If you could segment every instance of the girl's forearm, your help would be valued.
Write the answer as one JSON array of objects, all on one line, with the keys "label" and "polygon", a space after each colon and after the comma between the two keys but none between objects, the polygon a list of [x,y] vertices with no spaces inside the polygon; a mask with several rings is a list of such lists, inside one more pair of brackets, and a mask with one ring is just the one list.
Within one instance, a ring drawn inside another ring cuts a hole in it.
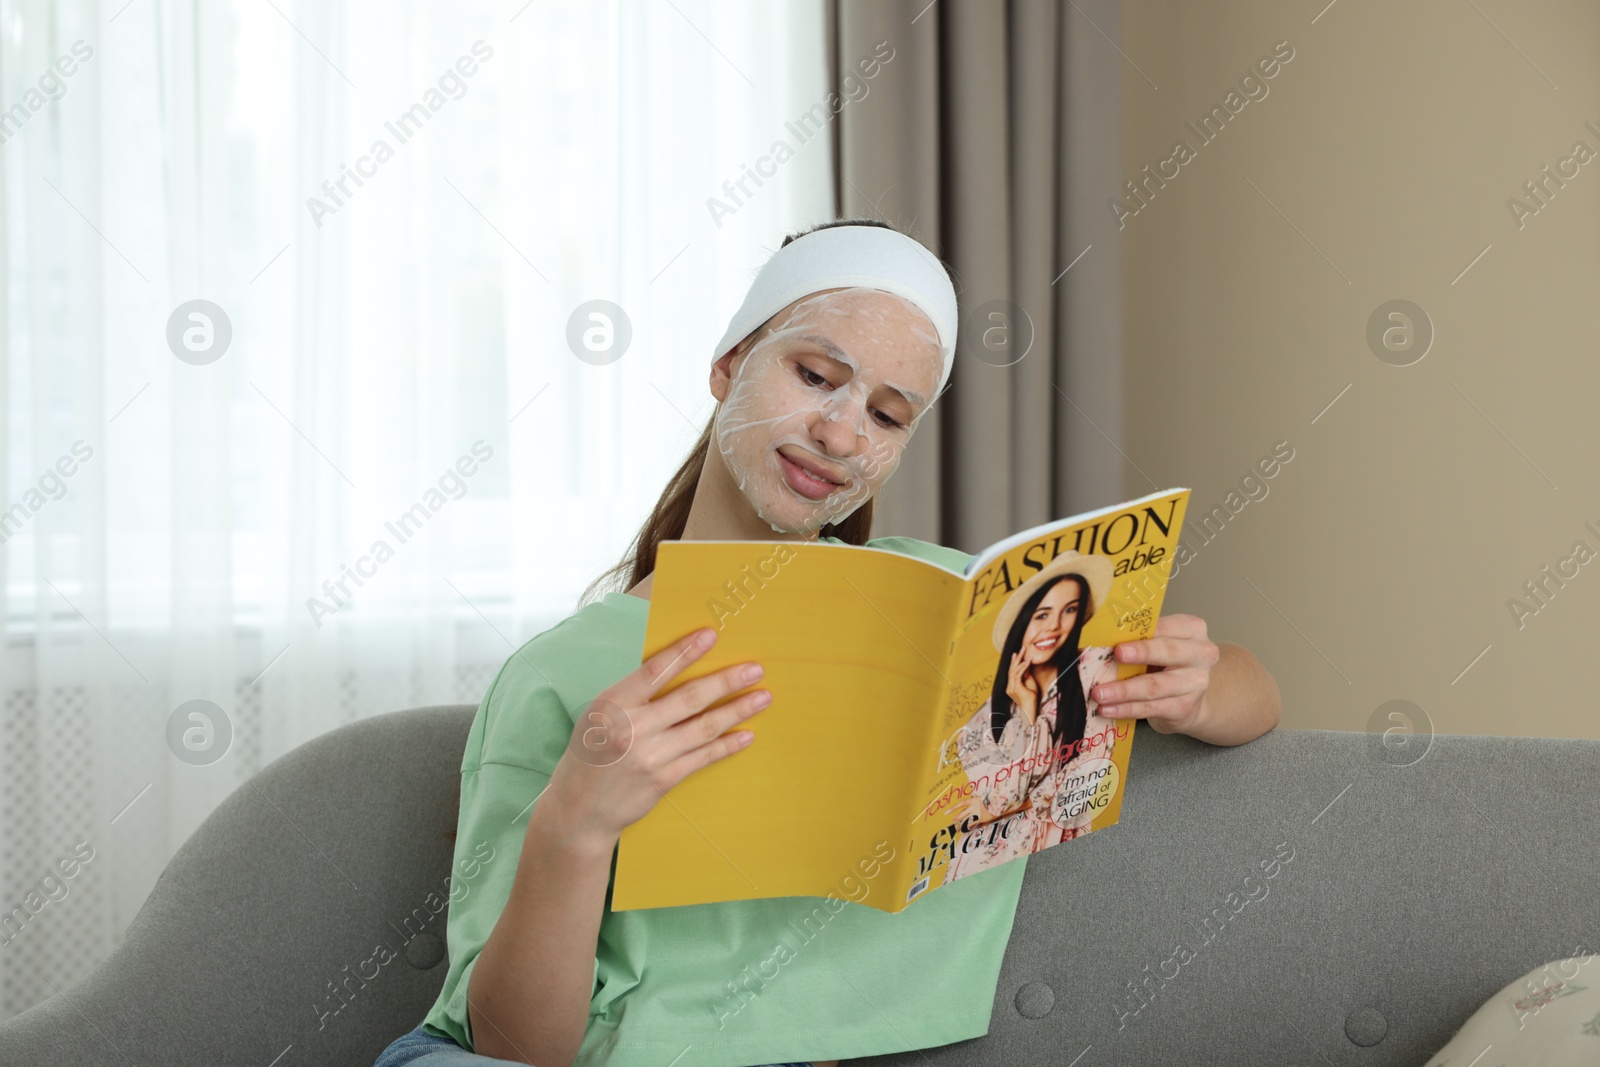
[{"label": "girl's forearm", "polygon": [[572,830],[565,819],[554,779],[531,813],[509,900],[477,960],[469,983],[468,998],[474,1051],[481,1055],[550,1067],[572,1064],[586,1031],[593,985],[593,965],[616,838],[600,839]]},{"label": "girl's forearm", "polygon": [[1152,717],[1148,721],[1157,731],[1165,733],[1180,732],[1214,745],[1231,746],[1251,741],[1276,727],[1281,717],[1281,697],[1273,676],[1247,648],[1228,642],[1218,642],[1219,658],[1211,670],[1210,683],[1188,721],[1172,722]]}]

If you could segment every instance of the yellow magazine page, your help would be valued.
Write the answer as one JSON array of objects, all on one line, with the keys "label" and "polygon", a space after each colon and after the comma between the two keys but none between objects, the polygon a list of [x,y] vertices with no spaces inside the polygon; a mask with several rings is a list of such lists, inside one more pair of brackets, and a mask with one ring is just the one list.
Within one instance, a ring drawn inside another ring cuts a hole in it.
[{"label": "yellow magazine page", "polygon": [[890,911],[903,907],[906,828],[920,804],[947,684],[944,675],[963,578],[934,564],[888,550],[824,543],[671,540],[659,546],[643,653],[646,658],[697,628],[711,625],[720,631],[716,645],[673,681],[667,691],[736,663],[754,659],[766,672],[752,687],[770,689],[774,702],[742,726],[756,735],[748,747],[689,775],[620,837],[612,904],[613,911],[769,897],[834,895]]},{"label": "yellow magazine page", "polygon": [[1120,814],[1136,720],[1102,718],[1091,695],[1093,685],[1142,673],[1144,664],[1119,664],[1111,651],[1116,644],[1153,635],[1178,543],[1190,490],[1175,489],[1014,536],[969,563],[950,670],[952,689],[943,709],[938,742],[927,766],[922,808],[913,818],[907,904],[946,883],[1115,824]]}]

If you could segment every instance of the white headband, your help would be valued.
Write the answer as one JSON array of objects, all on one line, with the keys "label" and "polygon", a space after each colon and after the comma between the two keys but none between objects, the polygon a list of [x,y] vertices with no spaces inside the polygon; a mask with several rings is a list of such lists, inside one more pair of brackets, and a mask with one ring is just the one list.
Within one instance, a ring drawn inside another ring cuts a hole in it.
[{"label": "white headband", "polygon": [[763,266],[714,351],[713,363],[780,310],[806,295],[833,288],[866,287],[891,293],[909,300],[928,316],[939,336],[943,366],[935,398],[944,387],[953,366],[957,329],[957,299],[948,274],[937,258],[918,241],[895,230],[869,225],[844,225],[813,231],[780,248]]}]

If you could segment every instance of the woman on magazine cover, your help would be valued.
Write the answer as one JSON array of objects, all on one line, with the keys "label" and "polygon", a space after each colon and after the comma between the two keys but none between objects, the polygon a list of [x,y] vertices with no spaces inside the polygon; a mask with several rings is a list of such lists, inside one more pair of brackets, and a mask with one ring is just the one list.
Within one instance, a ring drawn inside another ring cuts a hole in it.
[{"label": "woman on magazine cover", "polygon": [[[956,354],[957,301],[949,270],[930,250],[884,222],[840,219],[790,236],[763,266],[713,351],[708,383],[717,408],[621,560],[589,589],[612,588],[515,650],[492,683],[472,723],[462,758],[455,869],[447,926],[448,970],[436,1002],[418,1026],[389,1045],[374,1067],[461,1067],[489,1063],[533,1063],[548,1067],[749,1067],[806,1061],[798,1067],[834,1067],[843,1060],[949,1044],[985,1034],[1026,863],[968,878],[895,915],[848,900],[786,897],[615,912],[610,908],[613,861],[622,830],[650,813],[686,777],[752,743],[746,725],[767,704],[758,663],[739,663],[683,684],[674,681],[717,640],[713,627],[687,634],[641,664],[656,551],[664,540],[822,541],[901,552],[959,571],[969,554],[912,537],[872,537],[873,499],[894,472],[916,426],[948,383]],[[1160,686],[1113,683],[1125,715],[1156,717],[1211,744],[1241,744],[1272,728],[1279,712],[1272,678],[1246,650],[1209,642],[1201,619],[1163,618],[1153,640],[1126,644],[1168,670]],[[835,904],[818,950],[795,938],[824,904]]]},{"label": "woman on magazine cover", "polygon": [[1068,549],[1011,593],[1002,606],[992,633],[1000,655],[991,696],[958,732],[956,747],[968,778],[980,786],[952,815],[967,827],[944,882],[990,868],[1086,832],[1090,812],[1058,824],[1051,815],[1058,788],[1088,759],[1110,756],[1116,723],[1097,714],[1094,686],[1116,680],[1117,666],[1110,647],[1079,648],[1083,628],[1104,602],[1112,577],[1112,562],[1105,556],[1085,556]]}]

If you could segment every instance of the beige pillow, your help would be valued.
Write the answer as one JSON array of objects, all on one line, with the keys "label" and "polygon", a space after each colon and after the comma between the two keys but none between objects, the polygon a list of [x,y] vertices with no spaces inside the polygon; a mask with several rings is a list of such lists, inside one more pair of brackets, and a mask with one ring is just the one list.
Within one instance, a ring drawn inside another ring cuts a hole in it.
[{"label": "beige pillow", "polygon": [[1430,1061],[1428,1067],[1496,1067],[1515,1064],[1519,1067],[1571,1067],[1600,1064],[1600,966],[1595,965],[1600,955],[1592,954],[1551,961],[1512,982],[1484,1003]]}]

